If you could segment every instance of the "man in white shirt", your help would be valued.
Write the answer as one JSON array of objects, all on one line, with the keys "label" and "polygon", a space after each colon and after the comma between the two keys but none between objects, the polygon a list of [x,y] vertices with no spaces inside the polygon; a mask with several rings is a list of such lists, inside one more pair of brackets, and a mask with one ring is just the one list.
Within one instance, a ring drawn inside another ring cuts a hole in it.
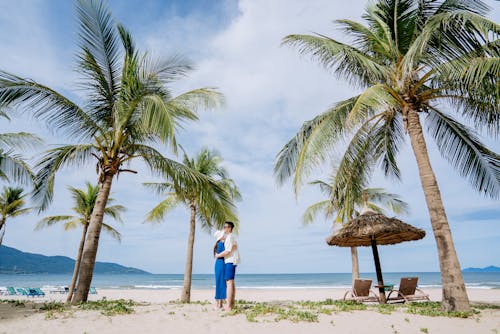
[{"label": "man in white shirt", "polygon": [[234,307],[235,295],[235,286],[234,282],[236,267],[240,263],[240,259],[238,249],[237,241],[232,232],[234,227],[234,223],[230,222],[225,222],[224,227],[225,236],[224,247],[225,250],[223,252],[216,254],[216,257],[219,258],[223,257],[225,262],[224,275],[226,281],[227,291],[227,302],[226,311],[230,311]]}]

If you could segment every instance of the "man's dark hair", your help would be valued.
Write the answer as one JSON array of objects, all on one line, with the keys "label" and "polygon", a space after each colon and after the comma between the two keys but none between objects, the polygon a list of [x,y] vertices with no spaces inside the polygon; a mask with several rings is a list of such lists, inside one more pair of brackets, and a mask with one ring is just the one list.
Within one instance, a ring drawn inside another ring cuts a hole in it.
[{"label": "man's dark hair", "polygon": [[229,225],[231,228],[232,231],[234,228],[234,223],[229,221],[226,221],[225,224]]}]

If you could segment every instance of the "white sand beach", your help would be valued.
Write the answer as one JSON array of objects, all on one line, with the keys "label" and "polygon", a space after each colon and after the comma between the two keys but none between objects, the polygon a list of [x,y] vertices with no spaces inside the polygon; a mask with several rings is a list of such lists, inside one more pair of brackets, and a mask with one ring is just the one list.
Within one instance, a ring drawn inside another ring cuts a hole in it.
[{"label": "white sand beach", "polygon": [[[210,303],[194,303],[189,305],[172,303],[179,298],[180,290],[99,290],[97,295],[91,295],[90,300],[107,299],[131,299],[145,304],[134,307],[134,314],[107,316],[98,311],[78,310],[73,308],[69,311],[51,314],[47,318],[47,312],[34,311],[28,306],[23,308],[0,303],[0,333],[48,333],[52,334],[67,333],[204,333],[258,333],[262,334],[284,332],[288,334],[301,333],[325,333],[333,331],[337,333],[464,333],[500,333],[500,309],[486,309],[468,319],[441,317],[434,317],[410,314],[403,309],[397,308],[388,314],[381,313],[376,307],[367,310],[321,314],[316,322],[294,322],[287,320],[277,322],[271,317],[259,317],[256,322],[249,321],[244,314],[230,315],[217,310]],[[320,301],[328,298],[341,299],[345,289],[300,289],[243,289],[238,291],[237,299],[251,301],[273,303],[300,301]],[[500,289],[469,289],[469,297],[473,303],[500,304]],[[192,300],[196,302],[211,301],[213,290],[192,290]],[[47,294],[45,298],[34,299],[38,301],[63,301],[66,295]],[[426,289],[432,300],[440,300],[441,289]]]}]

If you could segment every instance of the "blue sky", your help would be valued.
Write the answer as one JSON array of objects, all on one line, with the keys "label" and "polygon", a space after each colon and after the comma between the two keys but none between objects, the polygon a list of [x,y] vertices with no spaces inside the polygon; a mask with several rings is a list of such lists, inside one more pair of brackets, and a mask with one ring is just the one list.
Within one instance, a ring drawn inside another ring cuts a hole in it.
[{"label": "blue sky", "polygon": [[[178,82],[173,89],[177,92],[204,86],[217,87],[226,95],[227,105],[221,110],[202,113],[200,122],[187,125],[179,134],[179,142],[191,153],[204,146],[217,149],[225,159],[225,165],[242,190],[243,200],[239,205],[241,228],[239,239],[242,262],[239,271],[247,273],[313,272],[350,272],[350,258],[348,249],[328,247],[324,240],[331,232],[331,223],[319,220],[311,226],[303,227],[300,220],[305,207],[321,198],[320,194],[306,187],[297,200],[289,186],[279,188],[273,180],[272,169],[275,155],[302,123],[337,101],[353,95],[354,90],[344,82],[337,80],[306,57],[301,57],[293,50],[279,46],[285,34],[318,32],[338,36],[331,23],[333,19],[347,18],[359,20],[366,0],[352,0],[347,7],[344,1],[321,0],[311,1],[291,0],[119,1],[108,1],[115,17],[132,31],[139,46],[154,55],[184,54],[196,63],[196,69],[188,79]],[[74,70],[77,43],[76,26],[72,1],[61,0],[45,1],[0,1],[0,68],[38,81],[62,91],[76,100],[82,98],[74,83],[78,78]],[[142,224],[145,214],[160,199],[144,189],[140,183],[155,180],[142,165],[136,165],[138,175],[122,175],[113,187],[113,197],[127,208],[124,225],[116,227],[123,233],[121,245],[106,236],[101,237],[98,260],[116,262],[158,273],[183,273],[189,214],[183,207],[174,211],[163,224],[152,225]],[[440,156],[433,143],[429,143],[432,163],[438,178],[462,267],[499,265],[500,217],[500,202],[479,196]],[[396,183],[377,174],[371,184],[399,194],[411,205],[411,213],[401,219],[428,231],[427,237],[421,241],[380,248],[382,267],[384,271],[435,271],[439,269],[435,245],[413,155],[408,146],[399,154],[404,181]],[[67,233],[56,227],[36,233],[32,229],[40,217],[33,214],[9,221],[4,243],[20,250],[51,255],[75,256],[80,231]],[[66,169],[57,176],[55,202],[45,214],[66,214],[71,206],[66,185],[81,187],[86,180],[96,181],[94,166],[83,166],[78,169]],[[71,140],[52,133],[44,123],[20,115],[10,122],[0,121],[0,132],[25,131],[37,133],[45,139],[47,146],[66,143]],[[210,273],[213,267],[212,236],[199,229],[196,234],[194,273]],[[360,252],[361,271],[374,271],[371,251],[364,247]],[[498,2],[488,1],[493,8],[491,18],[498,23],[500,15]],[[494,151],[500,152],[500,140],[484,139]],[[328,174],[327,167],[316,176]],[[37,152],[24,152],[33,158]]]}]

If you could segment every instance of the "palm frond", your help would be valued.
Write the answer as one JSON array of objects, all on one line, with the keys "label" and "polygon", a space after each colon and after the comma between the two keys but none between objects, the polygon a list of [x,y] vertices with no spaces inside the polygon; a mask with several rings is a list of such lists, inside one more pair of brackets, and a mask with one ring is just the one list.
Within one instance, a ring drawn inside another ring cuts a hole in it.
[{"label": "palm frond", "polygon": [[402,200],[400,196],[396,194],[386,192],[383,188],[368,188],[364,190],[368,203],[377,204],[387,208],[396,214],[409,214],[409,204]]},{"label": "palm frond", "polygon": [[108,216],[119,222],[123,223],[123,221],[121,215],[122,212],[126,211],[126,209],[124,206],[120,205],[112,205],[110,206],[106,206],[104,210],[104,215]]},{"label": "palm frond", "polygon": [[22,156],[15,154],[11,151],[5,151],[0,148],[0,179],[2,178],[7,180],[11,182],[15,182],[26,185],[34,183],[35,176],[33,174],[29,166],[24,160]]},{"label": "palm frond", "polygon": [[158,223],[163,221],[166,214],[174,208],[180,203],[179,198],[174,195],[170,195],[163,200],[152,209],[147,214],[145,221],[148,222],[153,222]]},{"label": "palm frond", "polygon": [[382,82],[387,75],[387,68],[382,64],[378,63],[376,59],[353,47],[337,41],[326,36],[318,34],[314,35],[288,35],[283,39],[282,44],[291,46],[297,48],[300,54],[306,54],[310,55],[321,63],[325,68],[330,69],[339,77],[348,80],[351,84],[366,88],[369,84]]},{"label": "palm frond", "polygon": [[358,97],[357,96],[350,99],[342,101],[337,104],[322,114],[309,121],[305,122],[297,133],[281,150],[278,154],[274,169],[274,174],[278,184],[282,184],[288,179],[293,176],[293,183],[295,191],[297,192],[302,183],[304,178],[310,173],[311,169],[324,161],[335,142],[343,136],[348,130],[345,126],[346,120]]},{"label": "palm frond", "polygon": [[473,57],[484,53],[483,44],[489,41],[491,36],[493,40],[497,39],[500,32],[500,25],[478,14],[461,10],[454,10],[456,11],[443,12],[433,15],[427,22],[418,37],[416,37],[408,51],[404,56],[402,62],[402,67],[406,73],[410,73],[412,68],[414,68],[417,62],[425,63],[427,66],[434,67],[447,62],[460,58],[464,59],[468,56]]},{"label": "palm frond", "polygon": [[107,110],[108,113],[112,110],[116,95],[118,91],[120,69],[119,64],[120,48],[119,50],[120,42],[118,32],[110,11],[101,0],[79,0],[76,7],[79,21],[79,32],[81,53],[79,56],[79,64],[81,71],[85,78],[84,83],[91,95],[91,105],[95,107],[94,110]]},{"label": "palm frond", "polygon": [[455,120],[451,117],[434,108],[430,108],[426,121],[429,132],[434,139],[443,157],[449,161],[458,171],[461,176],[468,178],[473,187],[484,194],[493,198],[498,198],[500,194],[500,155],[490,150],[483,145],[473,131]]},{"label": "palm frond", "polygon": [[53,226],[53,225],[61,223],[65,223],[75,218],[74,216],[66,215],[61,215],[59,216],[49,216],[44,218],[36,224],[35,228],[33,229],[36,231],[49,227]]},{"label": "palm frond", "polygon": [[56,172],[66,166],[73,166],[77,165],[81,167],[87,163],[93,158],[92,154],[98,151],[95,146],[91,144],[83,144],[81,145],[70,145],[58,147],[47,151],[36,165],[36,169],[38,170],[36,177],[36,184],[33,195],[34,200],[40,205],[40,211],[45,210],[53,198],[53,190]]},{"label": "palm frond", "polygon": [[448,62],[437,68],[437,72],[433,79],[435,87],[439,84],[443,88],[437,97],[442,96],[452,105],[462,111],[462,115],[468,119],[472,120],[477,128],[486,128],[491,134],[496,135],[500,133],[500,110],[498,107],[500,104],[500,85],[498,85],[498,77],[500,77],[500,58],[498,57],[476,57],[463,60]]},{"label": "palm frond", "polygon": [[203,109],[207,110],[219,108],[224,105],[225,101],[224,95],[214,88],[199,88],[181,94],[171,99],[168,103],[172,109],[174,117],[180,119],[197,120],[196,111]]},{"label": "palm frond", "polygon": [[111,237],[119,242],[122,240],[121,233],[111,226],[105,223],[103,223],[102,226],[103,231],[110,235]]},{"label": "palm frond", "polygon": [[3,147],[8,150],[13,149],[18,149],[22,150],[32,148],[34,148],[43,143],[43,139],[33,134],[24,132],[19,132],[17,133],[0,133],[0,147],[4,146]]},{"label": "palm frond", "polygon": [[45,86],[28,79],[24,79],[0,70],[0,105],[8,105],[13,106],[23,110],[30,110],[34,116],[44,120],[54,129],[60,130],[74,138],[89,138],[97,132],[101,130],[97,122],[88,115],[76,104],[67,98],[55,91]]},{"label": "palm frond", "polygon": [[330,200],[324,200],[313,204],[306,209],[302,217],[302,221],[303,225],[308,225],[314,222],[314,221],[318,215],[318,214],[322,213],[325,215],[325,219],[327,219],[331,217],[331,213],[329,209],[332,205]]}]

